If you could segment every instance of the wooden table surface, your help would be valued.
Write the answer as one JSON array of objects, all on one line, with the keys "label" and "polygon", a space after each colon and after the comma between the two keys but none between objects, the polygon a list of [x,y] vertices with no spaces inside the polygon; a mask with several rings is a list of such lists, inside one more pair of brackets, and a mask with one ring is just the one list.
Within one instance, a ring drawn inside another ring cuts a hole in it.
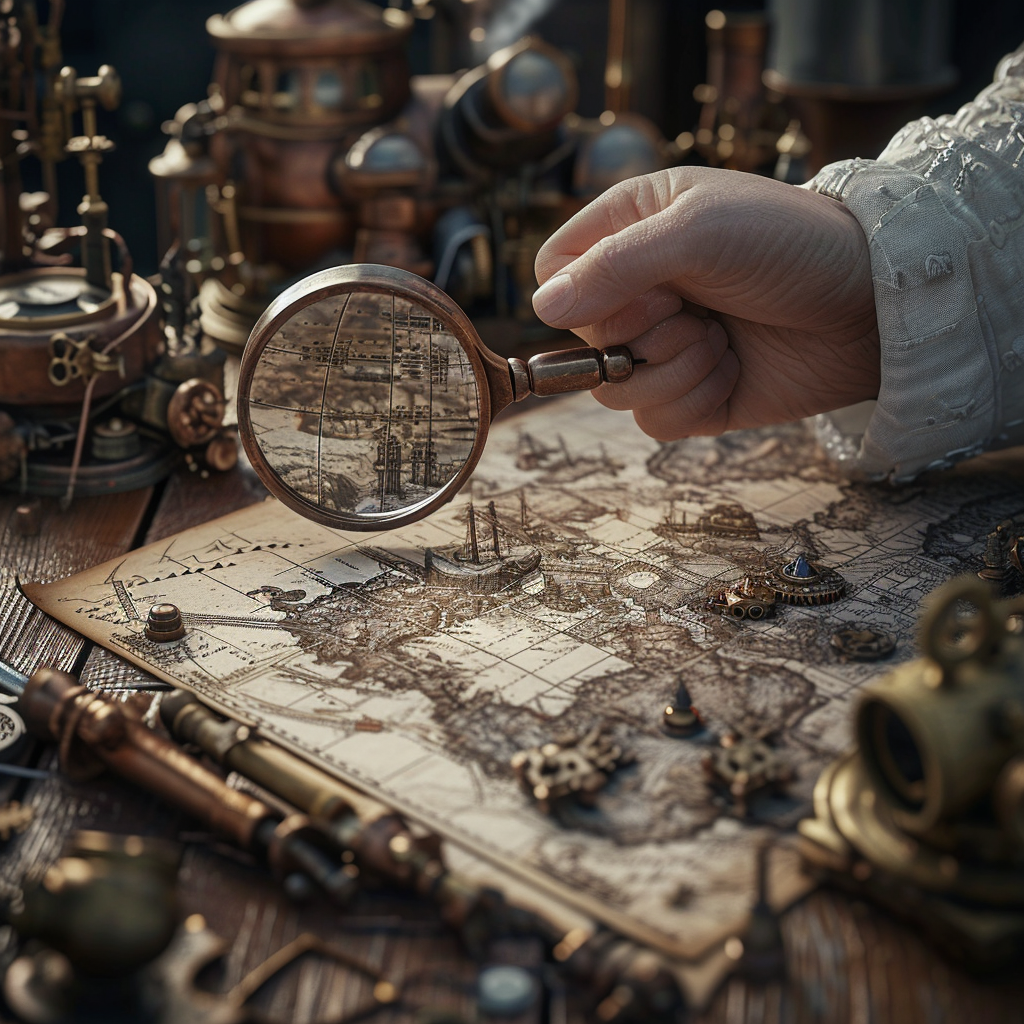
[{"label": "wooden table surface", "polygon": [[[227,989],[280,947],[307,930],[337,943],[394,978],[408,981],[404,1004],[368,1018],[381,1024],[408,1024],[479,1019],[472,994],[477,969],[428,903],[396,892],[362,894],[348,910],[290,903],[264,870],[221,845],[174,809],[125,782],[105,776],[89,783],[72,783],[55,771],[49,778],[27,781],[0,776],[0,800],[16,798],[32,806],[36,815],[29,829],[0,846],[0,883],[10,886],[57,859],[71,832],[84,828],[167,837],[184,843],[185,853],[178,880],[181,917],[201,912],[211,930],[228,941],[228,952],[208,983]],[[740,1021],[923,1024],[1024,1021],[1024,979],[976,980],[932,950],[919,929],[900,924],[876,909],[832,891],[819,890],[785,913],[782,924],[787,966],[786,980],[757,985],[737,977],[727,979],[707,1006],[687,1018],[705,1024],[735,1024]],[[126,494],[77,499],[65,513],[51,499],[42,501],[42,530],[37,537],[20,537],[15,528],[16,497],[0,496],[0,658],[26,674],[43,663],[80,674],[82,682],[95,689],[130,691],[146,674],[39,613],[17,592],[16,579],[43,581],[59,578],[263,498],[263,487],[244,467],[204,479],[183,467],[160,487]],[[307,957],[272,982],[257,998],[257,1005],[270,1019],[300,1023],[334,1020],[366,998],[371,983],[365,976],[316,957]],[[567,1024],[591,1019],[589,993],[556,988],[537,1010],[512,1020],[513,1024]],[[491,961],[537,965],[539,952],[534,943],[504,942],[490,952]],[[5,927],[0,932],[0,967],[5,968],[17,951],[16,935]],[[54,750],[40,748],[40,766],[56,766]]]}]

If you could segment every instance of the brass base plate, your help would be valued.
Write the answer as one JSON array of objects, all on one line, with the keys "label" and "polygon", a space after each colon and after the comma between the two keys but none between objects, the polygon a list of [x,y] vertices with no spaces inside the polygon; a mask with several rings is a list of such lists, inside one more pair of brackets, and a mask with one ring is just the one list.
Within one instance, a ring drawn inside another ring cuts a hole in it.
[{"label": "brass base plate", "polygon": [[822,774],[814,793],[815,817],[799,823],[800,851],[807,863],[825,880],[877,903],[898,916],[924,926],[928,938],[971,969],[980,972],[997,971],[1024,952],[1024,872],[1002,865],[964,864],[900,831],[885,814],[885,805],[876,799],[859,756],[854,753],[834,763]]}]

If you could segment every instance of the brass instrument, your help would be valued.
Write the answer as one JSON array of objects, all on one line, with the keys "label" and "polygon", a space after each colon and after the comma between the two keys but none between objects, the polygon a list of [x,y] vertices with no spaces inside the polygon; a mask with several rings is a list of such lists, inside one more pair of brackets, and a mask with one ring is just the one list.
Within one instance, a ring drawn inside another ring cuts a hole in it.
[{"label": "brass instrument", "polygon": [[[0,266],[0,486],[34,494],[62,495],[65,506],[76,493],[114,492],[152,484],[169,472],[178,457],[171,441],[183,448],[215,447],[207,465],[232,463],[228,439],[222,432],[224,353],[178,344],[184,332],[174,323],[166,344],[157,289],[136,273],[123,239],[108,226],[108,206],[100,193],[99,166],[115,145],[98,131],[97,108],[115,109],[121,99],[121,83],[115,68],[103,64],[94,76],[82,76],[62,63],[58,30],[63,4],[53,2],[46,30],[38,27],[34,3],[22,0],[0,28],[0,204],[3,212]],[[65,229],[52,226],[57,199],[54,163],[69,155],[77,157],[83,169],[84,196],[78,208],[82,224]],[[18,161],[29,154],[40,161],[47,192],[23,194]],[[191,413],[198,384],[217,391],[198,416]],[[175,396],[186,418],[169,407]],[[112,262],[111,242],[119,253],[116,271]],[[165,297],[174,290],[165,278],[161,288]],[[73,249],[79,250],[78,266],[71,265]],[[43,89],[38,97],[36,66]]]},{"label": "brass instrument", "polygon": [[969,577],[952,581],[934,593],[921,621],[922,657],[899,667],[862,692],[855,716],[856,749],[828,767],[814,791],[815,817],[800,823],[805,860],[829,879],[864,892],[896,911],[926,923],[931,936],[971,964],[991,968],[1017,954],[1024,944],[1024,601],[995,601],[984,581]]},{"label": "brass instrument", "polygon": [[[235,771],[276,798],[271,803],[236,789],[144,722],[141,707],[90,691],[69,674],[43,667],[28,678],[0,661],[0,690],[12,695],[30,733],[58,743],[63,771],[80,779],[107,768],[189,812],[214,831],[266,861],[290,894],[305,894],[312,882],[342,905],[354,895],[363,873],[407,888],[437,903],[446,922],[458,928],[470,952],[481,955],[494,937],[526,934],[540,938],[554,961],[608,1004],[602,1021],[671,1020],[682,999],[675,976],[659,956],[611,933],[579,927],[567,931],[536,913],[506,903],[500,892],[470,883],[444,866],[437,837],[414,832],[394,810],[251,732],[247,726],[220,718],[184,691],[162,698],[160,716],[179,740],[194,744],[226,769]],[[40,932],[49,926],[37,912],[30,927]]]},{"label": "brass instrument", "polygon": [[[503,327],[494,331],[513,338],[548,334],[532,314],[533,261],[543,240],[597,193],[620,180],[665,166],[671,153],[656,126],[641,115],[619,111],[626,98],[621,44],[609,60],[619,76],[614,108],[595,120],[577,115],[578,81],[570,58],[537,38],[491,40],[468,71],[410,76],[405,50],[416,16],[426,16],[425,5],[376,7],[361,0],[286,0],[273,4],[250,1],[206,23],[217,57],[208,100],[184,107],[165,127],[172,136],[163,155],[149,163],[157,183],[161,245],[169,247],[177,272],[199,291],[202,329],[208,338],[239,355],[262,308],[294,274],[333,264],[371,263],[397,267],[428,278]],[[482,0],[452,14],[458,21],[484,18]],[[625,3],[615,2],[616,25],[625,17]]]},{"label": "brass instrument", "polygon": [[142,710],[132,703],[123,703],[87,689],[72,675],[43,667],[26,680],[8,669],[1,678],[9,689],[23,688],[16,704],[31,734],[58,743],[62,769],[71,777],[88,778],[107,768],[155,793],[203,821],[211,830],[265,859],[286,884],[295,874],[316,883],[335,900],[344,903],[354,894],[357,871],[349,865],[338,864],[320,848],[319,835],[304,815],[284,815],[261,800],[231,788],[223,779],[144,724]]},{"label": "brass instrument", "polygon": [[805,157],[810,145],[797,120],[790,119],[778,92],[766,89],[762,78],[769,32],[769,18],[763,13],[740,13],[712,10],[706,15],[707,41],[707,81],[694,88],[694,99],[702,105],[694,134],[684,133],[675,140],[682,150],[692,148],[711,165],[749,172],[775,166],[775,177],[787,178],[791,160]]},{"label": "brass instrument", "polygon": [[507,934],[531,934],[541,939],[553,960],[571,977],[604,998],[598,1008],[599,1019],[609,1022],[672,1020],[681,1002],[676,979],[660,957],[611,932],[575,928],[567,932],[535,913],[508,904],[498,891],[479,887],[444,866],[437,836],[415,834],[401,816],[383,803],[351,787],[295,755],[253,733],[248,727],[220,717],[189,694],[180,690],[161,699],[160,718],[178,740],[194,744],[223,767],[239,773],[306,814],[330,839],[332,849],[368,875],[409,889],[435,902],[446,922],[458,928],[470,952],[480,954],[490,939]]}]

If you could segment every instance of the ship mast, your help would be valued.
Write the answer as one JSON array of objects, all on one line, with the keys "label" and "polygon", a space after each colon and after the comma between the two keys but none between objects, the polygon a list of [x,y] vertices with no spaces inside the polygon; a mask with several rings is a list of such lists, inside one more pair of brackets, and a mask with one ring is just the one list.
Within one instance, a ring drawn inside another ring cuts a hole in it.
[{"label": "ship mast", "polygon": [[558,440],[565,457],[566,465],[570,467],[574,465],[574,460],[562,435],[558,435]]},{"label": "ship mast", "polygon": [[469,536],[470,550],[471,561],[475,564],[479,564],[479,552],[477,536],[474,506],[471,501],[468,508],[468,516],[467,520]]},{"label": "ship mast", "polygon": [[488,509],[491,522],[493,544],[493,548],[495,557],[500,559],[499,538],[497,515],[494,501],[493,500],[488,503]]}]

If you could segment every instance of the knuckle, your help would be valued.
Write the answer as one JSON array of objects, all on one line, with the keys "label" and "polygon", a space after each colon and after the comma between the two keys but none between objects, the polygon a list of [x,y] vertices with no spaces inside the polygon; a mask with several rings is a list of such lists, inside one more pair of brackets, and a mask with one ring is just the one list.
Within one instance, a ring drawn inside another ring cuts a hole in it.
[{"label": "knuckle", "polygon": [[653,408],[637,409],[633,411],[634,420],[642,431],[655,440],[663,443],[673,441],[687,436],[686,423],[672,414],[666,406],[658,406]]},{"label": "knuckle", "polygon": [[628,394],[623,393],[620,385],[603,384],[590,392],[600,404],[609,409],[617,411],[625,411],[631,409],[633,405]]},{"label": "knuckle", "polygon": [[591,267],[593,275],[592,287],[608,290],[614,294],[618,294],[628,288],[628,283],[624,275],[624,262],[614,243],[614,237],[602,240],[591,252]]}]

